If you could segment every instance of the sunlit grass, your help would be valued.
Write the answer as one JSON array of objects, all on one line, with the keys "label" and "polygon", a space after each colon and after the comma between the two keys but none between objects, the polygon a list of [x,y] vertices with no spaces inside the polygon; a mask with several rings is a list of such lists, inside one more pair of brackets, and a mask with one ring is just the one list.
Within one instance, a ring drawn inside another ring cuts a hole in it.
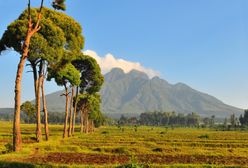
[{"label": "sunlit grass", "polygon": [[[15,162],[29,162],[35,164],[32,159],[28,160],[33,156],[38,158],[46,156],[52,153],[78,153],[92,155],[117,156],[128,156],[130,164],[132,161],[132,157],[143,155],[166,156],[192,156],[192,158],[199,156],[214,157],[248,157],[248,132],[240,131],[218,131],[206,129],[188,128],[176,128],[154,127],[140,126],[136,132],[134,127],[124,127],[120,128],[113,126],[109,127],[105,126],[98,129],[93,133],[85,134],[76,133],[73,137],[62,139],[62,135],[63,125],[50,125],[50,137],[49,141],[42,141],[40,144],[35,142],[35,124],[22,124],[21,126],[23,143],[23,148],[21,152],[17,153],[7,153],[6,144],[11,144],[12,140],[12,123],[0,121],[0,152],[5,154],[0,154],[0,161]],[[155,163],[148,163],[155,167],[164,167],[168,166],[181,167],[202,167],[217,166],[221,167],[226,166],[240,166],[229,164],[228,161],[222,165],[214,165],[210,160],[205,164],[180,164],[180,160],[179,160],[167,165]],[[46,166],[68,166],[69,164],[53,162],[48,162]],[[73,167],[87,167],[88,164],[82,165],[72,163]],[[114,167],[121,164],[116,163],[111,164],[106,164],[107,167]],[[92,164],[96,167],[105,166],[101,164]],[[79,130],[78,126],[75,130]]]}]

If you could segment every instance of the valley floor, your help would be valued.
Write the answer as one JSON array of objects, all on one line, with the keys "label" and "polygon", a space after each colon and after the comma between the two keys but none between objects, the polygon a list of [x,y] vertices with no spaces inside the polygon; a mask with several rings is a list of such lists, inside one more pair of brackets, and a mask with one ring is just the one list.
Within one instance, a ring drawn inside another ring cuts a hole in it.
[{"label": "valley floor", "polygon": [[35,143],[35,125],[22,124],[22,128],[23,147],[22,152],[16,153],[7,153],[11,147],[12,135],[12,123],[6,122],[0,122],[0,167],[92,167],[116,167],[129,164],[138,165],[145,167],[244,167],[248,165],[248,132],[243,131],[217,131],[208,129],[182,128],[144,127],[138,127],[136,131],[134,127],[126,127],[120,128],[113,126],[102,127],[93,133],[87,134],[81,134],[77,132],[73,137],[62,139],[62,135],[63,125],[50,125],[50,139],[48,142],[44,141],[40,143]]}]

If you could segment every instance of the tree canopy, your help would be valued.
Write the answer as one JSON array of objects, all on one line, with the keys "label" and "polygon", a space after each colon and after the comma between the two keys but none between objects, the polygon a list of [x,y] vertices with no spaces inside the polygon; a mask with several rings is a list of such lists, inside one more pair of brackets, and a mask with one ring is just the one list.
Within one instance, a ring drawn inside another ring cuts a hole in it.
[{"label": "tree canopy", "polygon": [[[63,50],[72,50],[81,51],[84,45],[84,39],[82,35],[82,29],[79,23],[72,18],[68,16],[63,13],[59,12],[46,8],[44,8],[42,12],[42,19],[40,24],[41,30],[35,34],[31,40],[29,54],[29,60],[34,60],[40,58],[47,61],[52,62],[59,60],[63,55]],[[10,24],[7,29],[4,33],[2,38],[0,42],[0,52],[8,48],[12,48],[21,54],[22,52],[22,46],[26,36],[28,20],[28,10],[25,10],[19,17],[19,18]],[[31,8],[31,16],[34,21],[37,20],[37,14],[39,9],[35,8]]]},{"label": "tree canopy", "polygon": [[104,78],[102,74],[101,75],[101,70],[95,59],[82,53],[80,53],[76,59],[72,61],[72,63],[75,67],[81,74],[80,92],[83,93],[94,93],[99,92],[102,85],[104,81]]}]

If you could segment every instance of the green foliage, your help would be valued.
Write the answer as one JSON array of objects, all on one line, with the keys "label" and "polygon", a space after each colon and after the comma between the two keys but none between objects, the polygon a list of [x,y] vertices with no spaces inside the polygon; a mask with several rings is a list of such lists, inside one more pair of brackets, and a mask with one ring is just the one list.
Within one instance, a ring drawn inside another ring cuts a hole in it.
[{"label": "green foliage", "polygon": [[97,127],[101,126],[105,122],[105,118],[101,112],[100,109],[100,104],[101,100],[100,99],[100,95],[95,93],[96,94],[92,94],[84,93],[86,94],[81,94],[78,96],[78,100],[77,107],[79,111],[82,107],[90,113],[89,115],[89,119],[93,120],[95,125],[95,127]]},{"label": "green foliage", "polygon": [[89,56],[85,55],[84,56],[81,52],[76,58],[76,59],[72,61],[72,64],[80,71],[81,75],[80,92],[82,93],[86,92],[92,94],[90,93],[94,93],[99,92],[102,85],[104,81],[104,78],[102,74],[101,75],[101,70],[95,59]]},{"label": "green foliage", "polygon": [[66,64],[63,68],[58,71],[57,72],[55,78],[56,83],[60,85],[63,85],[68,82],[73,85],[78,85],[80,82],[80,75],[79,73],[72,64],[68,63],[70,64]]},{"label": "green foliage", "polygon": [[[47,8],[43,8],[42,13],[42,19],[40,23],[41,28],[31,39],[28,59],[31,61],[36,61],[37,59],[41,59],[46,60],[52,63],[57,62],[64,55],[63,51],[64,49],[72,51],[73,50],[80,51],[83,47],[84,43],[84,39],[82,35],[82,29],[79,23],[78,23],[72,18],[68,16],[63,13],[52,10]],[[4,50],[7,48],[12,48],[16,51],[20,53],[22,52],[22,45],[25,39],[27,30],[28,19],[28,10],[25,10],[19,17],[19,18],[10,24],[7,29],[4,33],[1,39],[0,44],[0,51]],[[37,19],[37,13],[39,9],[35,8],[31,8],[31,18],[35,23]]]},{"label": "green foliage", "polygon": [[10,143],[8,143],[4,145],[5,149],[6,150],[2,153],[8,153],[13,152],[13,148],[14,149],[12,144]]},{"label": "green foliage", "polygon": [[186,115],[182,114],[177,114],[174,112],[146,112],[140,114],[139,119],[138,119],[135,117],[131,117],[129,118],[122,115],[118,121],[118,124],[121,125],[137,125],[139,124],[144,125],[163,126],[169,126],[167,125],[174,126],[185,126],[194,127],[198,126],[200,121],[200,117],[199,115],[195,113],[191,113]]},{"label": "green foliage", "polygon": [[35,118],[36,109],[35,105],[30,102],[31,101],[28,101],[24,102],[21,106],[21,110],[27,117],[27,121],[29,124],[29,121]]},{"label": "green foliage", "polygon": [[248,109],[244,110],[244,115],[240,115],[239,120],[241,125],[244,126],[248,126],[248,110],[246,110]]}]

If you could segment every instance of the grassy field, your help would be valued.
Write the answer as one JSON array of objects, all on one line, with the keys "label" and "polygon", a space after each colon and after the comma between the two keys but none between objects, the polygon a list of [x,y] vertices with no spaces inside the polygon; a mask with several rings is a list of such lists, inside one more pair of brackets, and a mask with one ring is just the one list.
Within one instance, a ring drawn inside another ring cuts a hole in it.
[{"label": "grassy field", "polygon": [[243,167],[248,166],[248,132],[235,131],[216,131],[207,129],[185,128],[174,128],[176,129],[157,127],[138,127],[137,131],[132,127],[125,127],[121,128],[113,127],[102,127],[94,132],[87,135],[76,133],[74,137],[62,139],[62,134],[63,126],[57,125],[50,125],[50,139],[48,142],[44,141],[40,143],[35,143],[35,125],[22,124],[23,151],[19,153],[7,153],[11,147],[12,135],[12,123],[4,122],[0,122],[0,167],[79,167],[117,167],[123,165],[135,166],[140,165],[140,167]]}]

